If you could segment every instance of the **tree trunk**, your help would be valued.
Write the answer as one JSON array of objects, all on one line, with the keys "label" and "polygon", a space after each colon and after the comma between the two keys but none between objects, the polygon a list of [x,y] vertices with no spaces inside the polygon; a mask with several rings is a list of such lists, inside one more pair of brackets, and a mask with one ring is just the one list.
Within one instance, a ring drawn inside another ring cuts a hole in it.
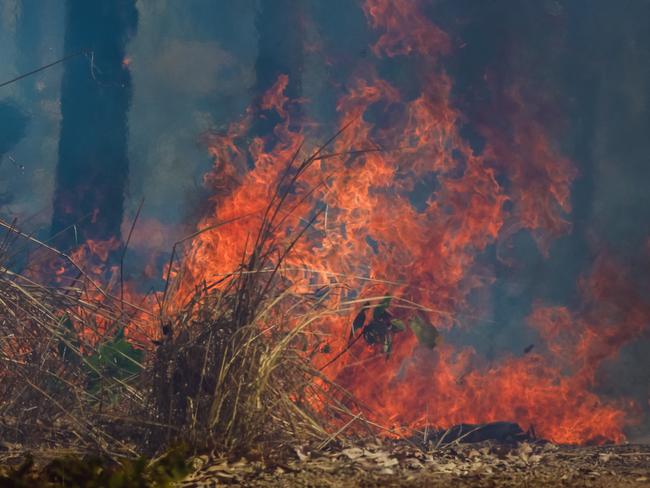
[{"label": "tree trunk", "polygon": [[[62,118],[52,228],[52,234],[61,233],[54,243],[64,249],[88,239],[106,239],[119,236],[123,212],[123,201],[128,172],[127,145],[127,119],[131,96],[130,74],[125,59],[125,47],[137,24],[137,13],[134,0],[66,0],[66,22],[65,53],[87,50],[88,62],[71,62],[66,64],[62,81],[61,104]],[[75,232],[64,230],[76,224]]]}]

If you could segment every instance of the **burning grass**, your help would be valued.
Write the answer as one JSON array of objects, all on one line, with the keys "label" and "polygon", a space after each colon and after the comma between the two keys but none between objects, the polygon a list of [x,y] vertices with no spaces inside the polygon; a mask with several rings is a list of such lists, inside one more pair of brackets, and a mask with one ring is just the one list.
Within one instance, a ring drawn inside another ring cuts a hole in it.
[{"label": "burning grass", "polygon": [[[235,273],[222,290],[198,289],[188,305],[163,323],[164,335],[158,346],[145,351],[125,340],[121,332],[125,319],[117,302],[109,299],[99,304],[85,302],[83,287],[50,287],[39,284],[4,269],[0,284],[0,300],[3,340],[1,352],[0,415],[0,435],[5,442],[22,444],[30,448],[63,447],[118,456],[157,452],[160,447],[181,440],[203,447],[210,445],[219,449],[245,448],[261,441],[279,441],[296,436],[326,436],[327,432],[310,405],[315,372],[296,346],[305,326],[287,330],[278,306],[294,298],[288,292],[258,296],[263,288],[257,273]],[[79,322],[81,308],[87,317],[110,317],[116,321],[107,330],[100,323]],[[93,343],[86,339],[80,327],[94,331],[104,330],[101,339]]]},{"label": "burning grass", "polygon": [[[471,349],[440,345],[436,325],[449,330],[464,310],[466,294],[481,282],[462,279],[472,275],[477,254],[498,234],[501,225],[484,218],[483,205],[500,210],[505,197],[484,160],[474,156],[461,178],[449,178],[425,211],[419,213],[405,196],[395,214],[411,218],[387,219],[385,210],[395,201],[393,192],[379,192],[382,170],[391,179],[396,156],[379,148],[349,151],[362,120],[344,118],[341,131],[302,161],[304,135],[289,130],[287,120],[279,126],[269,147],[258,137],[247,143],[245,124],[227,139],[214,136],[215,170],[205,178],[216,194],[199,230],[174,246],[166,272],[165,290],[149,295],[134,293],[122,278],[124,252],[116,240],[88,245],[95,255],[122,254],[109,280],[97,265],[88,270],[78,264],[85,252],[66,255],[7,224],[2,256],[10,256],[11,240],[22,239],[54,259],[29,272],[15,273],[7,263],[0,275],[0,312],[2,339],[0,346],[0,434],[5,441],[33,449],[71,449],[115,458],[157,454],[180,441],[196,451],[242,452],[263,444],[275,448],[297,440],[323,447],[344,433],[382,430],[392,437],[461,424],[511,420],[552,440],[570,443],[622,441],[623,411],[605,403],[589,391],[590,382],[575,381],[538,354],[505,358],[500,365],[485,367]],[[475,170],[482,168],[489,186],[476,197]],[[461,217],[468,211],[465,200],[477,205],[476,218]],[[192,245],[179,262],[176,258],[185,242]],[[593,355],[594,369],[610,352]],[[622,345],[642,328],[636,327],[619,341]],[[623,324],[646,316],[644,309]],[[283,100],[280,82],[273,93]],[[245,152],[257,164],[250,170]],[[367,181],[359,194],[358,182]]]},{"label": "burning grass", "polygon": [[[416,2],[364,2],[374,27],[387,31],[372,51],[378,56],[417,54],[422,61],[421,94],[413,99],[371,70],[355,76],[337,102],[339,133],[301,162],[297,156],[321,133],[292,118],[284,74],[261,100],[262,115],[279,122],[263,136],[254,129],[260,112],[252,107],[222,131],[204,135],[215,166],[203,180],[211,196],[196,232],[174,246],[167,269],[165,291],[146,295],[135,293],[122,278],[124,247],[116,240],[85,245],[96,255],[121,254],[118,273],[107,279],[100,266],[78,266],[88,255],[79,251],[68,256],[4,223],[8,238],[25,240],[58,262],[18,275],[8,263],[1,271],[0,432],[8,442],[99,452],[112,458],[156,453],[175,442],[185,442],[195,450],[241,451],[260,444],[279,445],[300,438],[324,446],[351,429],[387,430],[390,436],[507,420],[553,441],[572,444],[622,442],[635,406],[596,394],[598,368],[646,330],[650,309],[616,266],[599,266],[582,288],[580,310],[536,304],[528,322],[539,335],[538,345],[492,360],[468,344],[438,343],[451,329],[466,330],[490,320],[490,306],[481,306],[507,257],[497,256],[517,232],[529,231],[545,254],[551,239],[568,230],[569,194],[576,169],[559,152],[514,88],[505,115],[513,135],[485,130],[486,146],[479,153],[461,133],[465,118],[451,98],[453,84],[435,54],[447,52],[445,37],[423,16],[413,32],[408,19],[420,18]],[[183,245],[190,244],[180,261],[176,259]]]},{"label": "burning grass", "polygon": [[[62,263],[62,269],[76,271],[39,279],[3,268],[0,277],[0,316],[2,320],[2,341],[0,348],[0,436],[6,446],[17,446],[48,457],[50,452],[95,453],[111,459],[156,455],[180,443],[193,451],[243,452],[262,445],[277,448],[287,442],[315,442],[325,446],[361,417],[349,411],[350,397],[327,381],[312,364],[307,339],[315,322],[333,312],[322,295],[298,292],[280,273],[281,262],[316,217],[287,241],[277,241],[274,230],[286,215],[281,211],[300,173],[317,158],[323,148],[298,165],[290,165],[265,211],[260,230],[238,268],[214,283],[199,282],[187,293],[181,267],[175,266],[176,245],[172,254],[166,288],[156,296],[158,311],[148,310],[125,299],[122,279],[119,294],[104,288],[72,258],[5,224],[8,236],[26,239]],[[140,329],[159,330],[158,337],[144,336],[139,343],[135,338]]]}]

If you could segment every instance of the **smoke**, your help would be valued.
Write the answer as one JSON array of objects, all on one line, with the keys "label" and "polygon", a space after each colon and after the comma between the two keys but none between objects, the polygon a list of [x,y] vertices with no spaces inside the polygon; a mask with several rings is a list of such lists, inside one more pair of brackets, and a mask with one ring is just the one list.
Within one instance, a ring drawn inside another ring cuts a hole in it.
[{"label": "smoke", "polygon": [[[460,133],[477,155],[492,151],[497,182],[507,190],[514,187],[527,189],[504,204],[513,227],[478,256],[476,269],[490,286],[475,287],[468,299],[472,308],[446,338],[453,346],[472,346],[487,364],[507,357],[547,351],[549,341],[531,321],[545,311],[567,310],[569,327],[597,325],[595,334],[607,339],[610,322],[594,320],[593,300],[583,285],[604,261],[617,263],[609,280],[622,280],[639,295],[633,310],[641,310],[650,296],[648,267],[650,256],[650,166],[647,162],[650,123],[648,58],[650,37],[646,24],[650,7],[647,2],[630,2],[624,8],[606,0],[592,1],[588,9],[578,2],[547,0],[506,1],[442,0],[422,2],[425,18],[445,33],[449,54],[434,53],[453,82],[450,101],[462,115]],[[110,140],[95,167],[105,167],[99,179],[118,177],[125,185],[127,160],[129,167],[124,219],[116,217],[113,227],[128,229],[141,198],[146,200],[133,243],[134,249],[164,251],[190,231],[207,193],[202,178],[213,162],[199,138],[207,129],[222,129],[238,118],[258,95],[275,81],[280,50],[288,51],[284,73],[301,66],[290,78],[294,97],[302,97],[305,126],[321,134],[334,133],[338,98],[358,88],[349,81],[365,70],[390,81],[408,102],[418,98],[423,84],[422,65],[430,61],[426,57],[386,56],[375,63],[371,46],[379,39],[359,1],[301,2],[302,23],[290,34],[304,36],[301,53],[286,45],[300,41],[259,46],[261,30],[266,39],[282,38],[280,13],[269,1],[262,16],[255,1],[225,2],[195,0],[179,3],[138,0],[139,30],[129,41],[123,36],[112,69],[103,66],[97,49],[97,69],[119,72],[118,83],[130,82],[134,90],[102,88],[89,75],[88,63],[78,62],[64,82],[60,100],[64,106],[97,110],[97,99],[107,106],[119,105],[126,115],[121,120],[84,126],[65,108],[59,149],[62,160],[88,161],[76,152],[81,140],[91,146]],[[641,424],[631,428],[631,435],[642,435],[649,420],[650,351],[646,323],[620,342],[620,354],[600,358],[593,381],[597,392],[609,400],[633,399],[641,411]],[[0,154],[10,146],[29,155],[28,162],[45,160],[25,146],[55,148],[59,125],[49,122],[33,133],[30,128],[43,118],[44,106],[51,107],[51,122],[59,114],[52,92],[58,90],[56,81],[44,78],[48,96],[37,100],[39,91],[18,100],[21,109],[1,103]],[[24,179],[13,185],[35,199],[51,173],[46,164],[38,173],[28,167]],[[373,105],[365,115],[383,128],[389,128],[396,111],[387,103]],[[68,167],[60,177],[60,190],[93,181],[80,162],[78,175]],[[439,181],[428,173],[410,195],[422,207]],[[16,29],[17,2],[3,2],[3,25]],[[79,92],[71,83],[72,77],[86,80],[97,92]],[[23,56],[45,51],[44,45],[63,46],[42,35],[40,49],[24,49]],[[122,192],[105,196],[118,217]],[[570,347],[571,335],[558,334],[556,347]],[[78,35],[99,26],[99,21],[75,26]],[[534,228],[540,222],[553,231],[544,236]],[[136,270],[141,256],[134,254],[129,267]],[[560,175],[548,171],[549,164],[564,168]],[[29,66],[30,59],[20,58],[18,66]],[[116,20],[104,28],[125,27]],[[57,217],[57,229],[70,221]],[[22,44],[34,37],[23,31]],[[86,211],[98,202],[80,204]],[[516,153],[522,157],[515,161],[507,155]],[[24,113],[32,114],[29,128]],[[544,142],[534,135],[548,134]]]},{"label": "smoke", "polygon": [[[21,169],[21,165],[11,156],[4,157],[7,152],[14,148],[17,143],[25,136],[26,128],[28,120],[25,114],[21,111],[12,103],[0,99],[0,127],[5,128],[0,134],[0,164],[3,164],[7,169],[0,166],[0,175],[2,175],[2,179],[7,179],[13,172]],[[14,199],[14,194],[9,190],[0,193],[0,206],[4,206],[11,203]]]},{"label": "smoke", "polygon": [[[158,222],[157,227],[166,229],[165,235],[154,242],[158,252],[168,252],[175,241],[191,232],[197,213],[207,196],[202,183],[203,174],[210,168],[211,160],[200,140],[203,133],[209,129],[224,124],[238,116],[252,99],[251,88],[255,81],[254,62],[257,49],[254,24],[255,2],[245,1],[224,4],[202,1],[178,3],[138,1],[137,5],[140,15],[139,33],[128,46],[129,68],[133,76],[134,96],[129,118],[129,159],[133,162],[130,173],[126,219],[129,223],[143,197],[145,202],[142,212],[142,221]],[[137,226],[135,239],[141,234],[146,240],[146,234]]]},{"label": "smoke", "polygon": [[[554,144],[578,169],[571,187],[570,210],[565,217],[571,228],[552,242],[545,256],[526,233],[518,233],[486,264],[494,269],[496,280],[488,295],[476,297],[477,307],[493,312],[484,325],[458,337],[457,341],[474,343],[491,358],[541,341],[524,326],[537,301],[553,306],[585,307],[579,283],[591,274],[602,259],[614,259],[618,264],[610,279],[624,279],[639,298],[638,305],[648,304],[650,281],[647,270],[650,263],[647,242],[650,231],[650,198],[646,189],[650,181],[650,168],[646,162],[650,144],[644,134],[650,126],[650,106],[648,98],[649,71],[640,68],[650,52],[650,37],[642,19],[650,15],[650,5],[639,1],[629,10],[604,1],[593,2],[588,10],[573,2],[440,2],[432,10],[461,48],[448,64],[457,83],[456,100],[468,117],[467,133],[481,151],[480,126],[504,133],[511,108],[507,92],[515,83],[524,91],[527,109],[553,136]],[[632,398],[645,413],[630,433],[638,436],[650,427],[648,408],[650,378],[648,326],[644,324],[621,346],[620,353],[603,362],[597,372],[598,391],[608,398]],[[595,333],[607,337],[606,327],[600,326]],[[621,306],[631,297],[618,295]]]},{"label": "smoke", "polygon": [[0,125],[3,129],[0,135],[0,157],[4,156],[10,150],[25,136],[28,119],[26,115],[13,103],[5,100],[0,100]]}]

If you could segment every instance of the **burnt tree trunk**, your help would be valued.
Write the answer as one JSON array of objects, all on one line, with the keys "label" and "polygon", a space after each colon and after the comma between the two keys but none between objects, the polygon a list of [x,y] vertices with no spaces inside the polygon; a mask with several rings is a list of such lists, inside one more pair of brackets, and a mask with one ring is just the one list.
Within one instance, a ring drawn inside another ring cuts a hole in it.
[{"label": "burnt tree trunk", "polygon": [[[65,53],[72,53],[86,50],[88,63],[73,62],[66,65],[62,80],[61,103],[62,118],[51,234],[61,233],[55,242],[60,248],[67,248],[88,239],[106,239],[119,236],[123,212],[123,201],[128,172],[127,143],[127,118],[131,97],[131,77],[125,61],[125,46],[137,27],[137,12],[134,0],[67,0],[66,5],[66,18]],[[63,231],[75,224],[75,231]]]}]

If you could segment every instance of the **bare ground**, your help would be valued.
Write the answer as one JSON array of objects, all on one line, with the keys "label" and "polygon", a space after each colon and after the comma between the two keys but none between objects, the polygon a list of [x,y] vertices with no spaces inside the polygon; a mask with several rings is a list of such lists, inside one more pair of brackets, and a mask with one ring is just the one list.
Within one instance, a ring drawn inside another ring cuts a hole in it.
[{"label": "bare ground", "polygon": [[259,487],[282,486],[313,487],[551,487],[650,487],[650,445],[632,445],[585,447],[568,447],[545,443],[521,443],[517,445],[489,444],[455,444],[436,449],[422,450],[404,442],[384,442],[351,447],[342,447],[312,453],[306,448],[296,449],[293,456],[284,456],[284,461],[266,461],[242,458],[237,460],[198,458],[198,471],[179,485],[186,488],[192,487],[229,485]]}]

